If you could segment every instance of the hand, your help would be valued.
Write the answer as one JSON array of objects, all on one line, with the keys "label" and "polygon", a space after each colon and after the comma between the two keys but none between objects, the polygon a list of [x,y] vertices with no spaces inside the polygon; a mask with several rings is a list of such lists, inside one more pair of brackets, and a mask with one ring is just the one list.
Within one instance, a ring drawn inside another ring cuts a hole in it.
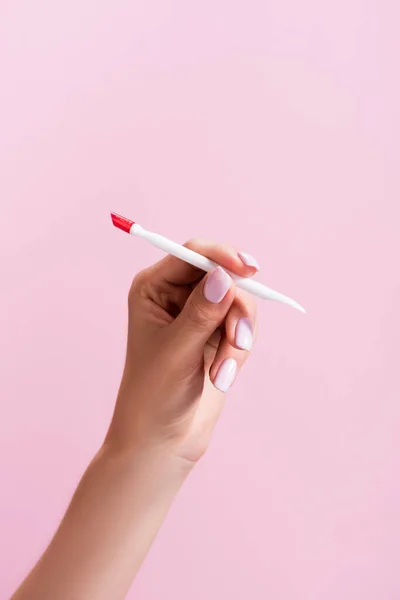
[{"label": "hand", "polygon": [[[207,448],[214,427],[223,406],[225,393],[231,385],[251,350],[256,330],[256,309],[252,297],[236,287],[231,277],[220,267],[204,276],[204,272],[170,255],[139,274],[134,279],[129,295],[129,323],[126,362],[113,419],[105,442],[124,450],[169,445],[177,455],[192,464],[196,462]],[[257,263],[247,255],[241,255],[232,247],[194,239],[185,246],[205,256],[239,276],[253,276],[257,269]]]},{"label": "hand", "polygon": [[[136,276],[129,295],[129,325],[126,363],[113,418],[105,442],[90,464],[81,480],[63,520],[47,550],[15,594],[13,600],[83,598],[90,600],[123,599],[190,468],[207,448],[212,431],[223,405],[224,395],[250,352],[256,327],[255,307],[251,298],[236,288],[230,277],[220,267],[205,276],[203,272],[175,258],[170,256]],[[233,248],[202,241],[193,241],[186,245],[240,276],[253,276],[257,264],[245,254],[242,259]]]}]

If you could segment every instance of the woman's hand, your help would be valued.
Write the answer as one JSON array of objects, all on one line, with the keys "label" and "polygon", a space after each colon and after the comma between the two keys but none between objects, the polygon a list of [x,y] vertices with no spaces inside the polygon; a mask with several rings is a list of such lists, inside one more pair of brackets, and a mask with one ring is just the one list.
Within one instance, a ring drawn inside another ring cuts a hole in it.
[{"label": "woman's hand", "polygon": [[[205,276],[203,272],[175,258],[170,256],[136,276],[129,295],[129,325],[126,363],[113,418],[105,442],[85,472],[57,532],[43,556],[14,595],[13,600],[84,598],[88,600],[123,600],[175,497],[192,466],[207,448],[212,431],[223,405],[224,393],[230,386],[252,347],[256,325],[254,304],[249,296],[237,289],[228,274],[220,267]],[[192,241],[186,245],[240,276],[252,276],[258,264],[246,254],[241,258],[233,248],[202,241]]]},{"label": "woman's hand", "polygon": [[[204,272],[170,255],[156,264],[138,274],[133,281],[129,296],[129,324],[126,363],[113,419],[106,442],[123,450],[145,446],[168,445],[179,456],[193,464],[202,455],[208,445],[212,431],[223,406],[224,394],[231,385],[252,348],[256,327],[256,309],[252,297],[236,287],[231,277],[220,267],[204,276]],[[194,240],[187,243],[187,247],[205,256],[240,276],[252,276],[258,268],[257,262],[248,255],[240,254],[232,247],[203,240]]]}]

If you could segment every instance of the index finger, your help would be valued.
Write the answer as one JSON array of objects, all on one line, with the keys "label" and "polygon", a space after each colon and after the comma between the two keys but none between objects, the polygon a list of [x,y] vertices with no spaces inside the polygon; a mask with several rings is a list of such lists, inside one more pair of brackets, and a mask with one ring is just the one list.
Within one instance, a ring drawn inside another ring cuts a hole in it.
[{"label": "index finger", "polygon": [[[213,261],[224,268],[242,277],[251,277],[259,268],[257,261],[250,255],[237,251],[234,246],[215,242],[204,238],[195,238],[185,243],[184,246],[200,254]],[[152,273],[167,282],[177,285],[186,285],[194,283],[202,277],[205,271],[171,255],[168,255],[152,267]]]}]

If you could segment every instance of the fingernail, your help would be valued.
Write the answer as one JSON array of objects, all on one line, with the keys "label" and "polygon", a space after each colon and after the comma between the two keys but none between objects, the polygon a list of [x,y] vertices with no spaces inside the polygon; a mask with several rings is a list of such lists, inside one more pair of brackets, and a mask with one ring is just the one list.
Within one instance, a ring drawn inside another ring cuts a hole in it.
[{"label": "fingernail", "polygon": [[231,277],[220,267],[218,267],[211,272],[207,278],[205,283],[203,292],[206,299],[207,300],[213,303],[219,303],[224,297],[228,291],[231,286],[232,282]]},{"label": "fingernail", "polygon": [[253,342],[253,336],[252,325],[250,319],[246,317],[243,317],[238,320],[236,327],[235,334],[235,343],[238,348],[249,351],[251,350]]},{"label": "fingernail", "polygon": [[219,369],[216,377],[214,383],[215,387],[222,392],[226,392],[232,384],[235,378],[237,367],[236,359],[229,358],[224,360]]},{"label": "fingernail", "polygon": [[256,259],[252,256],[249,254],[242,252],[238,252],[238,254],[243,263],[247,266],[253,268],[255,268],[257,271],[260,270],[260,266]]}]

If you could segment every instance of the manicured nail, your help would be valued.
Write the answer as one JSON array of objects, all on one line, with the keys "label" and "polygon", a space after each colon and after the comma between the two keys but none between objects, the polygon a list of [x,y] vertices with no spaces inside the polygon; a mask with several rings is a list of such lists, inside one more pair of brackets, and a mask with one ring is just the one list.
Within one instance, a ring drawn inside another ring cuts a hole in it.
[{"label": "manicured nail", "polygon": [[238,320],[236,327],[235,334],[235,343],[238,348],[249,351],[251,350],[253,342],[253,336],[252,325],[250,319],[246,317],[243,317]]},{"label": "manicured nail", "polygon": [[219,303],[225,296],[232,284],[232,280],[230,276],[219,266],[211,272],[207,278],[205,283],[203,292],[206,299],[207,300],[213,303]]},{"label": "manicured nail", "polygon": [[257,271],[260,270],[260,266],[256,259],[252,256],[249,254],[242,252],[238,252],[238,254],[243,263],[247,266],[253,268],[255,268]]},{"label": "manicured nail", "polygon": [[218,370],[217,375],[214,382],[215,387],[222,392],[226,392],[232,384],[235,378],[237,367],[237,362],[233,358],[229,358],[224,360]]}]

